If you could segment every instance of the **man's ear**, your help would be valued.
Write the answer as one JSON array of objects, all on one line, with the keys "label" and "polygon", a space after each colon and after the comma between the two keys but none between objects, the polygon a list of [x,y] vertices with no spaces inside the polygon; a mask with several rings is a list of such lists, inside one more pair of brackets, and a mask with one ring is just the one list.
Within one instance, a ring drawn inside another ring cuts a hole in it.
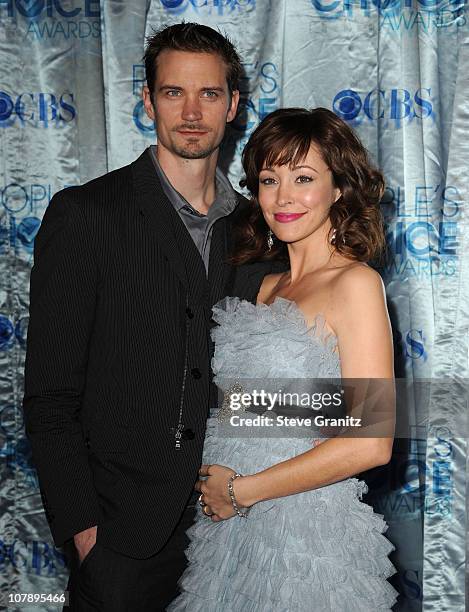
[{"label": "man's ear", "polygon": [[153,121],[155,120],[155,113],[153,104],[151,99],[149,87],[145,85],[142,90],[142,95],[145,111],[148,117]]},{"label": "man's ear", "polygon": [[239,102],[240,94],[239,90],[236,90],[231,93],[231,102],[230,107],[227,114],[227,123],[231,122],[236,116],[237,111]]}]

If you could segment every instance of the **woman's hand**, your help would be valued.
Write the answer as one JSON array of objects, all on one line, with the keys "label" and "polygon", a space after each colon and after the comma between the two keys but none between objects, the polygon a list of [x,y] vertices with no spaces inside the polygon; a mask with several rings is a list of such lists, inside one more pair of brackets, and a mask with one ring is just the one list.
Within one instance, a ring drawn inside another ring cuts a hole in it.
[{"label": "woman's hand", "polygon": [[207,478],[204,480],[199,479],[194,488],[201,493],[200,500],[204,502],[203,509],[204,513],[211,518],[212,522],[218,522],[232,517],[236,514],[231,501],[228,490],[228,483],[230,478],[236,471],[224,466],[215,464],[213,465],[202,465],[199,471],[199,476]]}]

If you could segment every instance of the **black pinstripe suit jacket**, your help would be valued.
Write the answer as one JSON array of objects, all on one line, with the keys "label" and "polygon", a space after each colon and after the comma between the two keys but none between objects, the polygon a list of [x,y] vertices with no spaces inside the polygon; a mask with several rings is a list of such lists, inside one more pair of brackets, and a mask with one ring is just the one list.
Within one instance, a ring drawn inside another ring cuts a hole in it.
[{"label": "black pinstripe suit jacket", "polygon": [[[79,531],[98,524],[98,541],[120,552],[140,559],[153,555],[164,545],[180,516],[192,490],[201,459],[210,388],[210,345],[208,331],[212,305],[228,293],[253,300],[268,266],[259,263],[234,269],[223,261],[230,247],[231,227],[246,202],[241,199],[235,212],[214,224],[211,248],[208,281],[201,257],[176,211],[165,197],[147,150],[133,163],[79,187],[68,188],[53,196],[36,239],[30,290],[30,309],[25,376],[24,417],[38,474],[43,502],[55,543],[59,546]],[[176,451],[173,428],[177,425],[181,401],[184,409],[184,425],[195,433],[193,439],[183,440],[181,449]]]}]

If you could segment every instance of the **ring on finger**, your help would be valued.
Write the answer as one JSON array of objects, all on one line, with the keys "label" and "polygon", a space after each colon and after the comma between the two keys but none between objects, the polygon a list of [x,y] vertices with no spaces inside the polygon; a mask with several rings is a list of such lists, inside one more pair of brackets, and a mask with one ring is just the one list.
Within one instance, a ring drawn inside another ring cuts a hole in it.
[{"label": "ring on finger", "polygon": [[204,514],[208,517],[214,516],[212,515],[215,513],[209,513],[205,510],[209,507],[206,505],[204,505],[202,510]]},{"label": "ring on finger", "polygon": [[199,505],[203,508],[205,505],[205,503],[203,499],[203,493],[199,496],[198,501]]}]

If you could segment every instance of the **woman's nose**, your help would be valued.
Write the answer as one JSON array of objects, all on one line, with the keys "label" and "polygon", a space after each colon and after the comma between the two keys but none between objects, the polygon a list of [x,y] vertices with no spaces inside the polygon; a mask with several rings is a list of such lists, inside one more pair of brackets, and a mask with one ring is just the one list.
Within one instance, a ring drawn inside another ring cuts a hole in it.
[{"label": "woman's nose", "polygon": [[277,202],[279,206],[286,206],[292,203],[293,199],[291,194],[289,190],[285,188],[280,188],[278,192]]}]

